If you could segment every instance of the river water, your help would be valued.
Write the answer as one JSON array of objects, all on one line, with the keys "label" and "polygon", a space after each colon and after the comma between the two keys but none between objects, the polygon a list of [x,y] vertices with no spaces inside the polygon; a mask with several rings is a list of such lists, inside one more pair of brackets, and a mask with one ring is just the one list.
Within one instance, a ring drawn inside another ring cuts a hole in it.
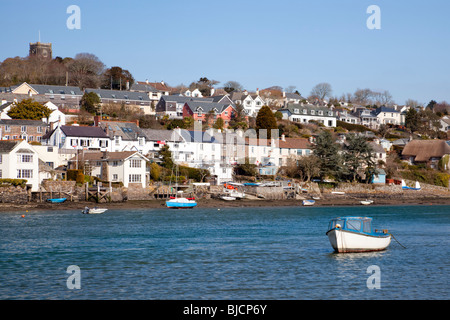
[{"label": "river water", "polygon": [[[298,207],[237,208],[197,208],[190,210],[149,209],[111,210],[101,215],[83,215],[80,211],[40,211],[0,213],[0,299],[38,300],[45,299],[130,300],[191,300],[265,299],[274,300],[306,300],[431,299],[450,299],[448,275],[450,271],[449,256],[450,206]],[[373,217],[374,228],[388,229],[403,246],[393,240],[386,251],[374,253],[342,254],[334,253],[325,234],[330,218],[349,215]],[[373,266],[377,268],[378,287],[370,290],[367,279],[375,274]],[[70,284],[78,284],[80,289],[69,288]],[[71,271],[70,266],[79,267],[78,272]]]}]

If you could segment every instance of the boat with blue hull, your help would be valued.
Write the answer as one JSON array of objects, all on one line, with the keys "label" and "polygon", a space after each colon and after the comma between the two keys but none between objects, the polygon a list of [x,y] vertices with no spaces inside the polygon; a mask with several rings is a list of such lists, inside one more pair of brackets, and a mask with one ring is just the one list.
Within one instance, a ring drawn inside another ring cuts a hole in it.
[{"label": "boat with blue hull", "polygon": [[331,220],[326,234],[328,237],[331,245],[335,251],[339,253],[380,251],[385,250],[389,245],[391,241],[391,235],[386,229],[380,230],[373,230],[372,225],[372,218],[368,217],[340,217]]},{"label": "boat with blue hull", "polygon": [[175,209],[179,209],[194,208],[196,205],[197,207],[197,202],[195,200],[191,200],[186,198],[177,198],[173,199],[166,201],[166,206],[169,208]]},{"label": "boat with blue hull", "polygon": [[47,202],[54,203],[62,203],[66,201],[68,199],[66,198],[56,198],[52,199],[47,199]]}]

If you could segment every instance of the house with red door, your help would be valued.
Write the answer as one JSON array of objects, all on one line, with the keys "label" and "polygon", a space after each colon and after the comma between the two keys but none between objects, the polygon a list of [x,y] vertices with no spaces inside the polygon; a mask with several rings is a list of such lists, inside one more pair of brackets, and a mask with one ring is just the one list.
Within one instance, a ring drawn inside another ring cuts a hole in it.
[{"label": "house with red door", "polygon": [[222,118],[224,122],[224,127],[228,127],[229,123],[236,115],[236,111],[233,104],[225,102],[207,102],[193,101],[189,101],[184,104],[183,111],[183,117],[193,117],[195,121],[202,122],[202,123],[208,121],[210,124],[215,123],[218,118]]}]

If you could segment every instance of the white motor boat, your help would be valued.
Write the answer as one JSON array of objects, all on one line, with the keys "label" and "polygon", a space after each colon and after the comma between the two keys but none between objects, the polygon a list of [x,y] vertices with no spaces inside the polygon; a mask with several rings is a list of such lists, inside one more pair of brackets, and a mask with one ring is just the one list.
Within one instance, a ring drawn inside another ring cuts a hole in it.
[{"label": "white motor boat", "polygon": [[86,207],[82,211],[83,214],[102,214],[108,210],[109,209],[103,208],[98,208],[96,207],[92,208]]},{"label": "white motor boat", "polygon": [[302,204],[304,205],[302,206],[313,206],[315,204],[315,200],[303,200]]},{"label": "white motor boat", "polygon": [[339,253],[356,252],[365,252],[385,250],[389,245],[391,241],[391,234],[386,230],[381,230],[381,232],[377,230],[373,231],[371,223],[373,218],[365,217],[341,217],[330,220],[329,229],[326,234],[328,237],[331,245],[335,251]]}]

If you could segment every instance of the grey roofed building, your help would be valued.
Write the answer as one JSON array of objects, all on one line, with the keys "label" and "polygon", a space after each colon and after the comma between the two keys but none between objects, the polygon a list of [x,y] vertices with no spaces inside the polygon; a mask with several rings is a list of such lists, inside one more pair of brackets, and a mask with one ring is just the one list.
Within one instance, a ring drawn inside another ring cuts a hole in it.
[{"label": "grey roofed building", "polygon": [[133,84],[130,89],[130,91],[141,92],[147,92],[145,93],[152,92],[161,92],[149,84],[133,83]]},{"label": "grey roofed building", "polygon": [[83,91],[79,88],[75,86],[65,86],[49,85],[33,84],[29,84],[30,86],[38,92],[38,94],[45,95],[58,95],[77,96],[81,96],[83,95]]},{"label": "grey roofed building", "polygon": [[110,138],[113,138],[119,136],[124,140],[131,140],[131,141],[135,140],[139,137],[145,137],[143,130],[134,122],[107,121],[103,120],[99,123],[99,127],[103,129]]},{"label": "grey roofed building", "polygon": [[66,126],[64,125],[60,127],[62,132],[68,137],[82,137],[103,138],[109,138],[108,136],[103,129],[99,127],[85,126]]},{"label": "grey roofed building", "polygon": [[182,138],[172,130],[168,130],[148,129],[141,129],[143,133],[145,136],[146,140],[151,141],[177,142],[181,142]]},{"label": "grey roofed building", "polygon": [[189,101],[184,104],[189,107],[192,112],[196,112],[201,110],[202,113],[208,113],[212,111],[216,110],[216,112],[221,113],[227,108],[231,105],[234,109],[234,105],[231,103],[226,103],[206,102],[193,101]]},{"label": "grey roofed building", "polygon": [[103,100],[107,100],[118,101],[118,100],[125,101],[130,101],[144,103],[150,103],[151,101],[147,95],[141,92],[125,91],[118,90],[96,89],[87,89],[85,90],[88,94],[90,92],[94,92],[101,98],[102,102],[107,102]]},{"label": "grey roofed building", "polygon": [[43,127],[47,128],[49,125],[46,123],[40,120],[36,120],[18,119],[0,119],[0,125],[19,126],[28,126]]},{"label": "grey roofed building", "polygon": [[287,104],[286,106],[278,110],[279,111],[283,113],[284,112],[289,112],[290,114],[297,115],[311,115],[313,110],[315,115],[319,115],[322,117],[336,117],[336,116],[335,112],[327,107],[323,107],[317,106],[310,104]]},{"label": "grey roofed building", "polygon": [[16,145],[20,143],[22,141],[16,140],[0,140],[0,154],[10,153],[16,146]]}]

